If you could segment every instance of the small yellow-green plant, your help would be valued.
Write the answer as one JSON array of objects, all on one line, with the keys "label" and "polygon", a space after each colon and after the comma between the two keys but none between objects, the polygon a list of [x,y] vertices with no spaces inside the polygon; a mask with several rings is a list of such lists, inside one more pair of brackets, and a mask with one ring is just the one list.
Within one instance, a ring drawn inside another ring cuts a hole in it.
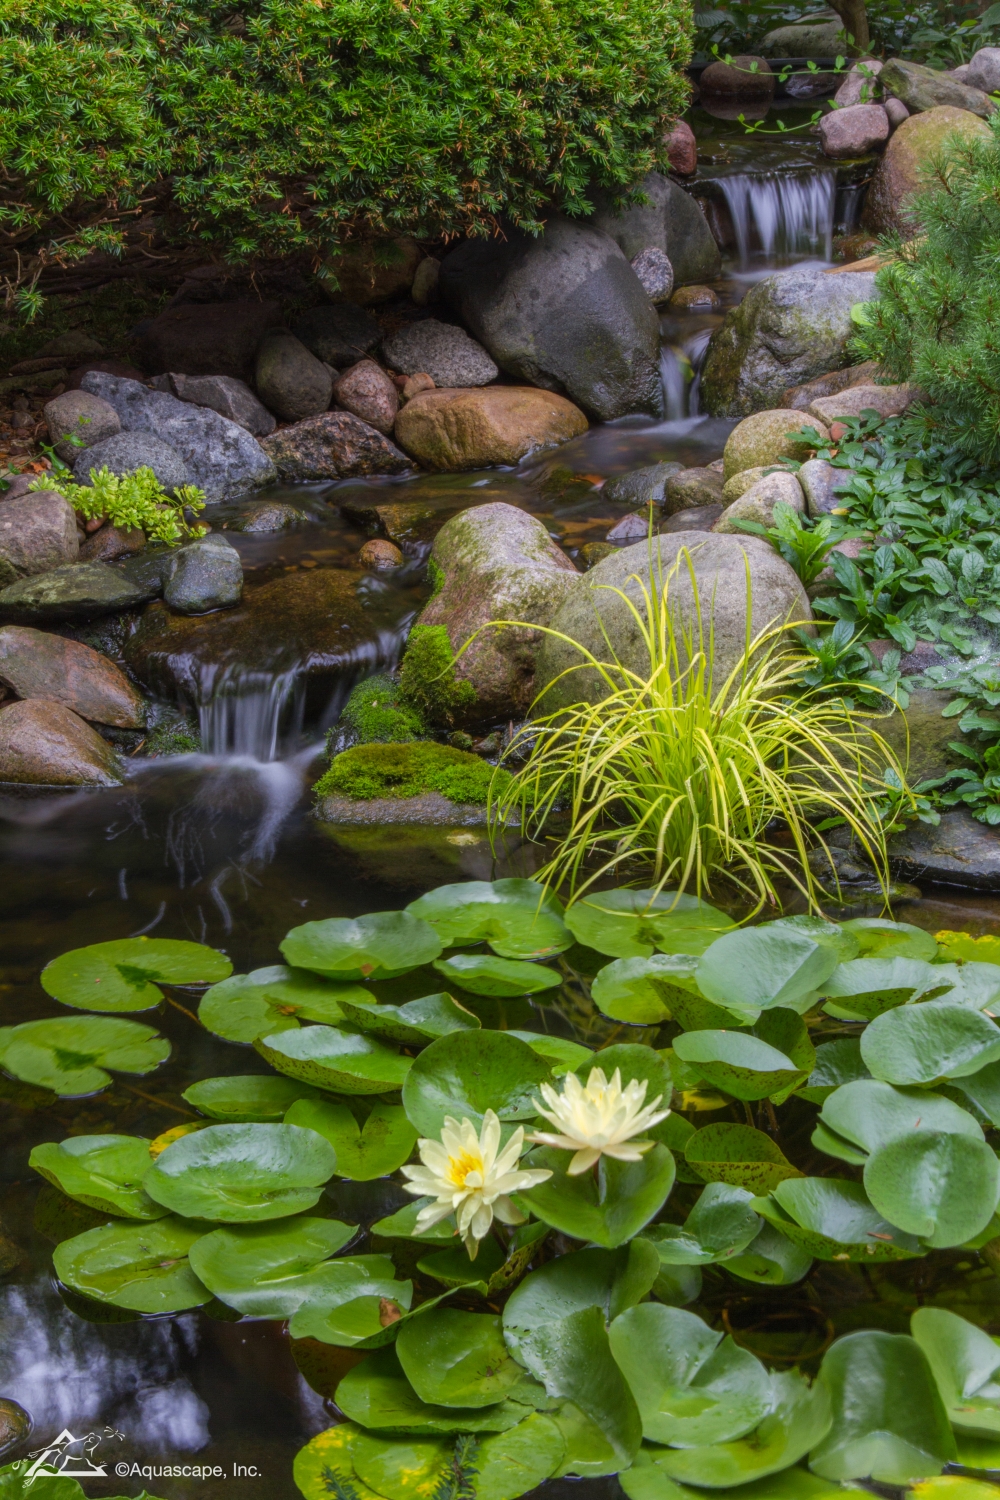
[{"label": "small yellow-green plant", "polygon": [[[723,873],[757,904],[778,901],[777,883],[791,882],[815,907],[818,891],[807,860],[811,848],[825,844],[817,826],[844,823],[886,881],[886,832],[873,803],[884,794],[887,768],[904,782],[903,771],[886,742],[841,701],[817,692],[800,692],[801,658],[785,648],[789,626],[751,638],[748,574],[747,634],[741,658],[722,682],[715,679],[713,637],[703,624],[691,556],[684,550],[666,577],[651,563],[648,583],[640,579],[638,605],[623,589],[612,590],[627,604],[648,657],[649,672],[632,670],[615,657],[603,663],[580,646],[580,663],[567,671],[598,672],[607,696],[536,718],[524,731],[523,743],[533,748],[506,788],[493,786],[491,811],[499,827],[517,807],[525,831],[537,837],[552,831],[557,811],[569,820],[540,878],[579,893],[601,877],[628,872],[638,859],[651,866],[658,886],[702,896]],[[670,604],[669,590],[681,567],[689,573],[695,604],[687,620]]]},{"label": "small yellow-green plant", "polygon": [[66,498],[77,513],[86,519],[105,517],[113,526],[144,531],[148,540],[175,545],[197,532],[186,520],[185,510],[198,514],[205,508],[204,492],[192,485],[179,486],[172,496],[167,493],[151,469],[144,466],[125,476],[114,475],[104,466],[100,471],[91,471],[91,486],[80,485],[58,472],[48,473],[33,482],[32,490],[55,490]]}]

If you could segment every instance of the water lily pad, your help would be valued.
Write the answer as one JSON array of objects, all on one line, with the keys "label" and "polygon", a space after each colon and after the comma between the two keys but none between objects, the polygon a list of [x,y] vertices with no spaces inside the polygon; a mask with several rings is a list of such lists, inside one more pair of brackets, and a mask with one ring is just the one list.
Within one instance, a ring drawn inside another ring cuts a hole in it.
[{"label": "water lily pad", "polygon": [[281,1121],[289,1107],[298,1099],[307,1098],[318,1092],[306,1084],[286,1078],[267,1075],[244,1075],[204,1079],[186,1089],[181,1097],[211,1119],[235,1123]]},{"label": "water lily pad", "polygon": [[177,985],[212,983],[225,979],[232,971],[232,964],[224,954],[202,944],[179,940],[136,937],[95,944],[64,953],[44,967],[39,982],[52,998],[72,1007],[101,1012],[130,1012],[146,1010],[160,1003],[164,995],[156,982]]},{"label": "water lily pad", "polygon": [[898,957],[931,961],[938,954],[938,938],[913,924],[896,922],[882,918],[854,918],[841,924],[842,930],[857,939],[859,956],[885,959]]},{"label": "water lily pad", "polygon": [[481,1243],[476,1259],[472,1262],[462,1244],[424,1257],[416,1263],[419,1271],[436,1279],[451,1288],[461,1287],[482,1297],[494,1296],[519,1281],[548,1233],[548,1225],[530,1222],[519,1227],[512,1236],[506,1258],[496,1240],[488,1238]]},{"label": "water lily pad", "polygon": [[99,1302],[145,1314],[177,1312],[210,1302],[212,1294],[203,1286],[189,1265],[188,1252],[204,1231],[202,1226],[190,1225],[175,1217],[167,1217],[148,1224],[116,1223],[101,1226],[58,1244],[52,1255],[57,1277],[70,1289]]},{"label": "water lily pad", "polygon": [[706,1182],[723,1182],[759,1193],[767,1192],[787,1178],[802,1177],[801,1172],[791,1164],[770,1137],[752,1127],[726,1123],[703,1126],[689,1140],[685,1148],[685,1159],[696,1174]]},{"label": "water lily pad", "polygon": [[655,951],[680,954],[700,954],[721,935],[732,930],[734,924],[728,916],[693,896],[668,892],[621,889],[596,893],[571,904],[565,915],[566,924],[579,942],[609,956],[619,958],[648,957]]},{"label": "water lily pad", "polygon": [[829,1396],[833,1417],[831,1429],[810,1454],[810,1468],[827,1479],[845,1481],[869,1477],[884,1484],[903,1485],[910,1481],[940,1473],[945,1464],[955,1460],[957,1451],[947,1415],[923,1351],[913,1338],[868,1329],[837,1340],[825,1354],[817,1383]]},{"label": "water lily pad", "polygon": [[293,967],[307,969],[337,981],[380,980],[395,977],[436,959],[444,946],[435,931],[425,922],[405,911],[390,911],[371,914],[354,919],[334,918],[304,924],[291,930],[279,946],[284,958]]},{"label": "water lily pad", "polygon": [[1000,1194],[1000,1161],[983,1139],[939,1129],[920,1129],[896,1137],[872,1151],[864,1168],[864,1185],[873,1206],[895,1225],[925,1241],[932,1249],[961,1245],[981,1232],[990,1222]]},{"label": "water lily pad", "polygon": [[[218,1229],[203,1236],[192,1245],[188,1258],[197,1276],[219,1300],[248,1316],[285,1319],[291,1317],[311,1295],[322,1296],[329,1286],[357,1274],[352,1260],[329,1261],[357,1233],[357,1227],[329,1219],[297,1217],[275,1223],[249,1224]],[[390,1264],[380,1267],[389,1280],[393,1271]]]},{"label": "water lily pad", "polygon": [[438,887],[410,904],[405,910],[432,926],[446,947],[470,945],[485,941],[499,956],[512,959],[526,959],[551,957],[569,948],[575,940],[562,919],[563,908],[558,899],[538,883],[527,879],[509,878],[493,882],[475,881]]},{"label": "water lily pad", "polygon": [[703,1265],[727,1262],[745,1249],[759,1234],[763,1222],[749,1206],[754,1194],[743,1188],[717,1182],[705,1186],[683,1225],[661,1223],[650,1226],[643,1236],[656,1246],[661,1263],[672,1265]]},{"label": "water lily pad", "polygon": [[988,1065],[972,1075],[955,1079],[953,1087],[966,1097],[995,1126],[1000,1125],[1000,1062]]},{"label": "water lily pad", "polygon": [[360,1500],[378,1500],[377,1494],[362,1482],[354,1469],[351,1455],[355,1438],[361,1434],[361,1429],[348,1422],[341,1422],[318,1434],[297,1453],[293,1465],[293,1478],[297,1487],[306,1500],[336,1500],[335,1481],[342,1485],[345,1497],[348,1493]]},{"label": "water lily pad", "polygon": [[233,1223],[278,1219],[308,1209],[316,1203],[335,1168],[335,1154],[328,1142],[314,1132],[284,1124],[226,1124],[211,1127],[176,1141],[152,1165],[143,1185],[152,1198],[186,1217]]},{"label": "water lily pad", "polygon": [[610,1249],[626,1243],[651,1221],[665,1202],[673,1186],[676,1170],[673,1156],[665,1146],[657,1143],[636,1162],[624,1162],[602,1155],[595,1171],[569,1177],[570,1153],[554,1148],[537,1148],[524,1159],[530,1167],[550,1170],[553,1174],[547,1181],[516,1196],[518,1204],[552,1227],[569,1235]]},{"label": "water lily pad", "polygon": [[432,1200],[428,1198],[418,1198],[406,1204],[396,1212],[373,1223],[370,1230],[373,1235],[389,1239],[410,1239],[418,1242],[449,1243],[457,1237],[457,1229],[453,1214],[417,1234],[416,1222],[421,1209],[427,1206]]},{"label": "water lily pad", "polygon": [[976,937],[966,932],[958,932],[943,930],[933,935],[941,956],[963,962],[977,961],[1000,965],[1000,939],[994,933]]},{"label": "water lily pad", "polygon": [[871,1262],[909,1259],[922,1253],[918,1239],[885,1220],[868,1198],[862,1184],[842,1179],[802,1177],[777,1184],[769,1197],[756,1199],[753,1208],[795,1244],[820,1260]]},{"label": "water lily pad", "polygon": [[477,1447],[474,1462],[476,1472],[475,1489],[477,1500],[514,1500],[532,1490],[555,1473],[565,1458],[567,1449],[566,1440],[560,1426],[549,1416],[535,1412],[506,1432],[483,1438]]},{"label": "water lily pad", "polygon": [[643,1437],[649,1441],[682,1447],[731,1441],[756,1429],[772,1405],[771,1380],[763,1366],[753,1355],[709,1327],[702,1319],[679,1308],[646,1302],[619,1315],[609,1329],[610,1348],[636,1399],[642,1419]]},{"label": "water lily pad", "polygon": [[919,959],[897,956],[873,958],[859,958],[840,964],[821,987],[826,1000],[824,1010],[835,1017],[851,1020],[871,1020],[887,1011],[923,998],[930,998],[952,988],[952,977],[946,970]]},{"label": "water lily pad", "polygon": [[449,982],[472,994],[508,998],[539,993],[562,985],[562,975],[540,964],[516,961],[485,955],[456,954],[449,958],[435,960],[433,967]]},{"label": "water lily pad", "polygon": [[550,1322],[558,1322],[571,1313],[592,1307],[599,1309],[606,1323],[648,1296],[660,1269],[659,1257],[648,1240],[637,1238],[627,1245],[613,1251],[589,1248],[551,1260],[529,1274],[510,1296],[503,1310],[504,1335],[508,1346],[518,1359],[521,1340]]},{"label": "water lily pad", "polygon": [[865,1155],[898,1136],[908,1136],[917,1130],[936,1130],[957,1134],[981,1143],[983,1136],[981,1128],[969,1113],[942,1095],[924,1090],[899,1088],[870,1078],[845,1084],[829,1095],[821,1108],[820,1119],[833,1133],[858,1147]]},{"label": "water lily pad", "polygon": [[573,1071],[594,1060],[593,1050],[567,1038],[511,1029],[505,1033],[524,1042],[542,1058],[550,1064],[554,1077],[565,1071]]},{"label": "water lily pad", "polygon": [[347,1104],[329,1099],[304,1099],[292,1105],[284,1117],[285,1123],[316,1131],[330,1142],[338,1156],[335,1175],[357,1181],[367,1181],[390,1174],[409,1159],[418,1135],[400,1106],[375,1103],[362,1126]]},{"label": "water lily pad", "polygon": [[726,1268],[729,1273],[751,1283],[773,1286],[786,1286],[799,1283],[814,1264],[812,1254],[793,1242],[770,1223],[763,1221],[759,1232],[743,1252],[726,1261]]},{"label": "water lily pad", "polygon": [[401,1088],[413,1060],[400,1054],[397,1048],[371,1037],[345,1032],[335,1027],[310,1026],[296,1031],[287,1031],[255,1040],[254,1047],[278,1072],[329,1091],[347,1094],[368,1094],[392,1091]]},{"label": "water lily pad", "polygon": [[152,1200],[143,1190],[142,1181],[150,1167],[149,1140],[141,1137],[104,1134],[71,1137],[59,1144],[47,1143],[34,1147],[29,1158],[29,1166],[71,1198],[94,1209],[130,1219],[151,1220],[163,1218],[168,1210]]},{"label": "water lily pad", "polygon": [[[422,1402],[402,1370],[396,1351],[393,1347],[377,1350],[348,1372],[337,1387],[336,1402],[345,1415],[370,1431],[380,1434],[445,1434],[463,1432],[504,1431],[516,1425],[526,1415],[524,1405],[507,1399],[483,1408],[446,1407]],[[358,1465],[358,1470],[364,1479],[365,1471]]]},{"label": "water lily pad", "polygon": [[170,1055],[170,1043],[158,1035],[152,1026],[109,1016],[80,1016],[26,1022],[16,1026],[0,1028],[0,1068],[19,1079],[53,1091],[61,1097],[80,1097],[99,1092],[111,1083],[110,1070],[139,1074],[150,1073]]},{"label": "water lily pad", "polygon": [[546,1061],[525,1043],[504,1032],[483,1031],[477,1033],[455,1032],[432,1043],[413,1060],[403,1084],[403,1105],[410,1120],[421,1136],[438,1139],[446,1117],[469,1118],[479,1131],[487,1110],[492,1108],[503,1122],[533,1119],[537,1111],[533,1102],[540,1083],[552,1077]]},{"label": "water lily pad", "polygon": [[61,1474],[50,1474],[40,1473],[28,1478],[29,1465],[21,1461],[0,1467],[0,1500],[86,1500],[86,1495],[78,1480]]},{"label": "water lily pad", "polygon": [[380,1004],[367,996],[364,1003],[344,999],[340,1004],[344,1022],[369,1034],[395,1044],[419,1047],[439,1037],[456,1031],[481,1029],[480,1020],[445,992],[414,1000],[399,1006]]},{"label": "water lily pad", "polygon": [[364,1485],[387,1500],[434,1500],[441,1492],[451,1465],[454,1445],[440,1438],[396,1438],[361,1432],[351,1448],[356,1471]]},{"label": "water lily pad", "polygon": [[657,1025],[671,1018],[678,1003],[698,996],[695,974],[698,962],[696,957],[684,954],[655,954],[650,957],[619,959],[601,969],[593,980],[591,991],[594,1003],[607,1017],[636,1025]]},{"label": "water lily pad", "polygon": [[492,1314],[467,1312],[452,1308],[441,1308],[432,1318],[414,1319],[401,1331],[396,1343],[396,1351],[401,1367],[420,1399],[429,1404],[450,1407],[482,1408],[496,1404],[509,1395],[524,1373],[508,1353],[503,1337],[500,1317]]},{"label": "water lily pad", "polygon": [[336,985],[307,970],[276,965],[255,970],[245,975],[234,975],[213,986],[203,996],[198,1009],[199,1019],[207,1030],[227,1040],[249,1045],[259,1036],[297,1029],[302,1020],[334,1025],[342,1020],[339,998],[371,1000],[370,992],[358,985]]},{"label": "water lily pad", "polygon": [[[363,1351],[381,1349],[394,1342],[410,1320],[425,1319],[449,1292],[427,1300],[411,1311],[412,1285],[410,1281],[381,1281],[373,1274],[369,1279],[350,1285],[344,1272],[336,1276],[331,1270],[321,1295],[315,1294],[294,1314],[288,1326],[292,1338],[316,1340],[326,1344]],[[382,1260],[382,1257],[354,1257],[354,1265],[369,1260]],[[346,1260],[333,1265],[348,1265]]]},{"label": "water lily pad", "polygon": [[[843,1489],[797,1465],[759,1480],[725,1489],[725,1500],[833,1500],[833,1496],[843,1500]],[[659,1450],[643,1447],[630,1470],[620,1476],[620,1483],[629,1500],[704,1500],[704,1490],[690,1488],[669,1478],[654,1460]]]},{"label": "water lily pad", "polygon": [[973,1074],[1000,1058],[1000,1029],[986,1016],[977,1011],[952,1004],[945,998],[892,1010],[872,1021],[861,1038],[862,1057],[873,1076],[887,1082],[901,1085],[929,1083],[942,1077],[961,1077]]},{"label": "water lily pad", "polygon": [[808,1076],[807,1072],[797,1069],[793,1061],[782,1052],[753,1035],[728,1030],[689,1031],[675,1038],[673,1052],[707,1083],[735,1097],[746,1100],[758,1100],[792,1088]]},{"label": "water lily pad", "polygon": [[[702,955],[697,972],[698,987],[708,999],[745,1014],[752,1022],[762,1010],[776,1006],[806,1004],[838,966],[841,956],[836,943],[825,941],[822,929],[817,930],[779,921],[731,932],[716,941]],[[839,940],[839,929],[830,928]]]},{"label": "water lily pad", "polygon": [[846,1083],[871,1076],[861,1056],[860,1039],[851,1037],[820,1044],[816,1049],[816,1059],[814,1067],[805,1085],[798,1090],[798,1096],[813,1103],[820,1104],[837,1088]]},{"label": "water lily pad", "polygon": [[567,1475],[584,1478],[593,1478],[617,1474],[621,1466],[619,1457],[600,1427],[572,1402],[564,1401],[551,1414],[551,1419],[559,1429],[566,1445],[566,1454],[554,1477],[558,1478]]},{"label": "water lily pad", "polygon": [[917,1310],[911,1318],[911,1332],[926,1357],[952,1427],[960,1431],[986,1436],[1000,1435],[1000,1355],[1000,1348],[995,1341],[973,1324],[946,1309],[925,1307]]}]

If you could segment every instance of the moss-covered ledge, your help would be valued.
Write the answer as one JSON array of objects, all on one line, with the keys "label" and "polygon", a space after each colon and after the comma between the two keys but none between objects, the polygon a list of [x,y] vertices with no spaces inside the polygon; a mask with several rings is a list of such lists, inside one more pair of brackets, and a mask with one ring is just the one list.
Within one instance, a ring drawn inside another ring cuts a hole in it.
[{"label": "moss-covered ledge", "polygon": [[337,755],[315,786],[317,819],[339,823],[484,823],[491,784],[495,795],[511,780],[508,772],[494,767],[473,754],[430,741],[417,741],[405,744],[360,744]]}]

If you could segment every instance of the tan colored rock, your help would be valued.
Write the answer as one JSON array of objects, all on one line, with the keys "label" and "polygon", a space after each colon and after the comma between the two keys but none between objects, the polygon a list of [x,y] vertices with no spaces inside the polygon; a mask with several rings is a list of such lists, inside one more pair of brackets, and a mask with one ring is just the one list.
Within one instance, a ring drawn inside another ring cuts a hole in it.
[{"label": "tan colored rock", "polygon": [[776,472],[762,478],[748,488],[742,496],[729,505],[712,527],[715,533],[741,533],[741,528],[736,522],[749,521],[768,527],[774,525],[774,508],[781,501],[800,513],[805,513],[805,499],[802,488],[793,474]]},{"label": "tan colored rock", "polygon": [[402,551],[392,542],[383,538],[372,538],[363,545],[359,553],[359,560],[362,566],[373,571],[393,570],[401,566],[404,560]]},{"label": "tan colored rock", "polygon": [[946,105],[926,110],[903,121],[890,138],[883,157],[876,170],[866,199],[861,222],[864,227],[878,234],[894,231],[910,236],[917,232],[917,226],[909,211],[909,201],[922,185],[922,177],[947,139],[957,136],[965,140],[991,140],[993,135],[988,124],[968,110]]},{"label": "tan colored rock", "polygon": [[752,486],[765,476],[766,466],[756,466],[731,476],[724,485],[722,493],[722,498],[726,506],[731,504],[738,499]]},{"label": "tan colored rock", "polygon": [[124,556],[134,555],[144,550],[146,543],[146,537],[144,531],[134,528],[118,528],[104,523],[80,546],[79,558],[80,562],[95,561],[111,561]]},{"label": "tan colored rock", "polygon": [[0,508],[0,586],[6,586],[23,577],[38,575],[78,561],[79,543],[75,513],[66,499],[55,491],[33,491],[19,498],[5,502]]},{"label": "tan colored rock", "polygon": [[110,745],[80,717],[62,703],[43,699],[34,699],[14,703],[0,709],[0,781],[17,784],[52,786],[92,786],[107,787],[120,784],[123,778],[117,756]]},{"label": "tan colored rock", "polygon": [[426,372],[419,372],[407,377],[400,388],[400,396],[401,402],[406,402],[425,391],[436,389],[436,384],[432,377]]},{"label": "tan colored rock", "polygon": [[716,292],[709,287],[701,285],[693,285],[680,288],[674,291],[669,304],[670,311],[683,312],[718,307],[721,301]]},{"label": "tan colored rock", "polygon": [[146,721],[146,705],[141,695],[118,668],[106,657],[82,643],[28,627],[8,625],[0,629],[0,681],[20,699],[47,699],[62,704],[84,719],[117,727],[135,729],[142,728]]},{"label": "tan colored rock", "polygon": [[500,386],[428,391],[413,398],[401,409],[396,422],[396,439],[402,448],[426,467],[441,470],[460,470],[502,464],[512,465],[538,449],[554,446],[588,431],[587,419],[577,406],[557,394],[528,387]]},{"label": "tan colored rock", "polygon": [[815,445],[794,436],[804,427],[816,428],[817,441],[829,437],[827,429],[823,423],[794,409],[779,408],[756,412],[737,424],[728,438],[724,451],[724,473],[726,480],[749,468],[777,463],[782,458],[804,460]]},{"label": "tan colored rock", "polygon": [[884,417],[900,414],[915,402],[925,398],[919,387],[910,383],[880,386],[869,384],[852,386],[837,394],[817,399],[810,404],[809,413],[828,425],[834,421],[858,417],[863,410],[874,410]]},{"label": "tan colored rock", "polygon": [[399,404],[399,397],[393,381],[375,361],[366,359],[354,365],[338,378],[333,387],[333,397],[338,406],[354,415],[385,435],[392,433]]}]

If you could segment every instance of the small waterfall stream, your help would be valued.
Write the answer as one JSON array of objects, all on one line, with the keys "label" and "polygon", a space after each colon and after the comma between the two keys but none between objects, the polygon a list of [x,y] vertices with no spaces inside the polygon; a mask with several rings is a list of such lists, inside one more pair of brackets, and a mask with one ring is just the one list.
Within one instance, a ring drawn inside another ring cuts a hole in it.
[{"label": "small waterfall stream", "polygon": [[755,255],[766,263],[785,256],[814,256],[827,260],[831,259],[837,200],[837,173],[833,169],[804,172],[772,171],[760,174],[742,173],[718,177],[717,183],[729,210],[733,226],[740,269],[749,271]]}]

